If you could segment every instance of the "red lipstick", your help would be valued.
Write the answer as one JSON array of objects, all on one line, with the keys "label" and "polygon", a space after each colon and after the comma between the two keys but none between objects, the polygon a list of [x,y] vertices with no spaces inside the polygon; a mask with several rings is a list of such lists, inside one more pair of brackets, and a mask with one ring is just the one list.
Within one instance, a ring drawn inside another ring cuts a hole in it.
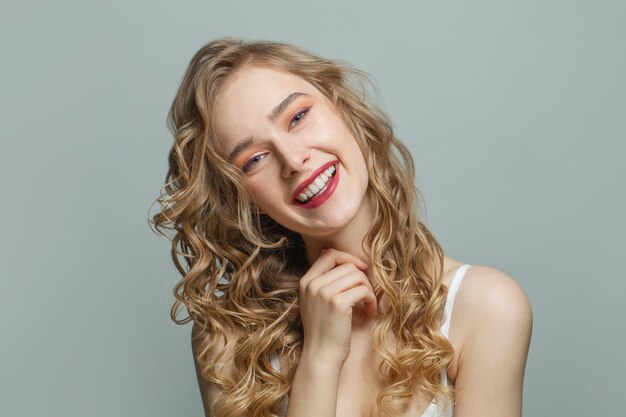
[{"label": "red lipstick", "polygon": [[[338,183],[339,177],[339,164],[337,160],[331,161],[323,165],[315,171],[305,180],[298,186],[293,194],[292,199],[293,203],[299,207],[306,208],[314,208],[319,206],[329,199],[333,193]],[[323,172],[334,165],[335,171],[332,178],[330,178],[325,187],[324,191],[312,197],[304,203],[300,203],[297,199],[298,195]]]}]

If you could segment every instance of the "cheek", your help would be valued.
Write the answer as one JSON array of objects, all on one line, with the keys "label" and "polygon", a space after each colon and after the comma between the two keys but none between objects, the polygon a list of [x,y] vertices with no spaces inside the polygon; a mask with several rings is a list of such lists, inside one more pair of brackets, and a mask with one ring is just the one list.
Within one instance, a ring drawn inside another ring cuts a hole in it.
[{"label": "cheek", "polygon": [[315,116],[313,125],[307,126],[311,131],[315,132],[316,137],[316,141],[321,141],[331,143],[336,145],[338,137],[341,138],[351,134],[350,133],[347,127],[339,116],[328,109],[323,109]]},{"label": "cheek", "polygon": [[266,181],[255,180],[251,180],[246,182],[245,186],[252,201],[264,212],[273,212],[272,207],[275,206],[277,201],[281,201],[282,197],[276,193],[277,187],[270,184]]},{"label": "cheek", "polygon": [[263,189],[260,183],[256,182],[248,182],[244,185],[246,185],[246,190],[247,190],[250,197],[254,202],[258,204],[262,201],[263,193]]}]

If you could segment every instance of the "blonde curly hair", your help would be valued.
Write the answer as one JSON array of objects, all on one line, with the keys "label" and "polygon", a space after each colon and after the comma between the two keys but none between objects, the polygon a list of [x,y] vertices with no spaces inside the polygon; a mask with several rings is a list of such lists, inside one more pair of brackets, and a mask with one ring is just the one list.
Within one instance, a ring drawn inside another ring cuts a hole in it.
[{"label": "blonde curly hair", "polygon": [[[358,143],[369,170],[369,189],[375,200],[375,220],[364,241],[379,302],[384,299],[372,341],[382,360],[380,370],[387,385],[376,399],[382,416],[393,416],[408,402],[416,391],[437,399],[452,400],[453,390],[442,383],[441,376],[452,360],[452,346],[440,331],[437,316],[445,303],[446,289],[441,283],[444,250],[417,216],[418,194],[414,184],[414,164],[408,150],[394,135],[388,117],[367,99],[367,76],[348,65],[318,57],[290,45],[273,42],[248,42],[224,37],[202,47],[191,60],[169,112],[168,125],[175,139],[169,155],[169,167],[159,200],[160,211],[150,219],[155,231],[171,240],[171,257],[182,278],[174,288],[175,301],[171,311],[172,319],[180,325],[194,320],[200,338],[197,358],[201,375],[219,388],[222,394],[211,403],[212,416],[221,417],[236,415],[243,411],[254,417],[275,416],[284,396],[289,393],[303,344],[303,330],[299,315],[299,279],[308,269],[302,238],[255,209],[242,183],[240,171],[218,154],[211,119],[214,104],[226,80],[236,71],[249,64],[264,65],[295,74],[310,83],[331,100]],[[283,376],[272,367],[270,359],[273,354],[285,358],[288,368],[287,376]],[[230,378],[223,374],[219,363],[231,360],[236,378]],[[225,346],[216,357],[209,357],[215,346]],[[188,312],[184,318],[177,317],[183,308]]]}]

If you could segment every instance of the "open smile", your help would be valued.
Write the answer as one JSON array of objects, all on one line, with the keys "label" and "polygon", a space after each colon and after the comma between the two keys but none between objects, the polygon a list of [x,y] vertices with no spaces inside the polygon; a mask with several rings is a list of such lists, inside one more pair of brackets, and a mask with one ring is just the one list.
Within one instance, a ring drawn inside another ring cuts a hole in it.
[{"label": "open smile", "polygon": [[299,185],[293,195],[292,202],[300,207],[307,208],[314,208],[319,206],[325,202],[333,193],[337,185],[339,177],[338,161],[331,161],[318,168],[311,176]]}]

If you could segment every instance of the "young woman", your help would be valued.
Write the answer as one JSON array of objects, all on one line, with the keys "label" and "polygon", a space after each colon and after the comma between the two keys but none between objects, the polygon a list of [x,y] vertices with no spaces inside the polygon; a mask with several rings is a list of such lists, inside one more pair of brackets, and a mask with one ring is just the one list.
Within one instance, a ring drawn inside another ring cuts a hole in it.
[{"label": "young woman", "polygon": [[[320,58],[286,44],[219,39],[204,46],[192,59],[170,110],[169,121],[174,138],[160,211],[152,219],[158,231],[173,230],[172,257],[183,278],[175,288],[174,320],[182,324],[193,320],[192,344],[202,399],[207,416],[367,417],[384,416],[520,416],[523,378],[533,319],[529,304],[521,288],[505,274],[489,267],[465,265],[448,257],[418,217],[413,162],[407,150],[394,135],[387,117],[365,98],[361,73],[345,65]],[[183,305],[189,317],[176,318]]]}]

